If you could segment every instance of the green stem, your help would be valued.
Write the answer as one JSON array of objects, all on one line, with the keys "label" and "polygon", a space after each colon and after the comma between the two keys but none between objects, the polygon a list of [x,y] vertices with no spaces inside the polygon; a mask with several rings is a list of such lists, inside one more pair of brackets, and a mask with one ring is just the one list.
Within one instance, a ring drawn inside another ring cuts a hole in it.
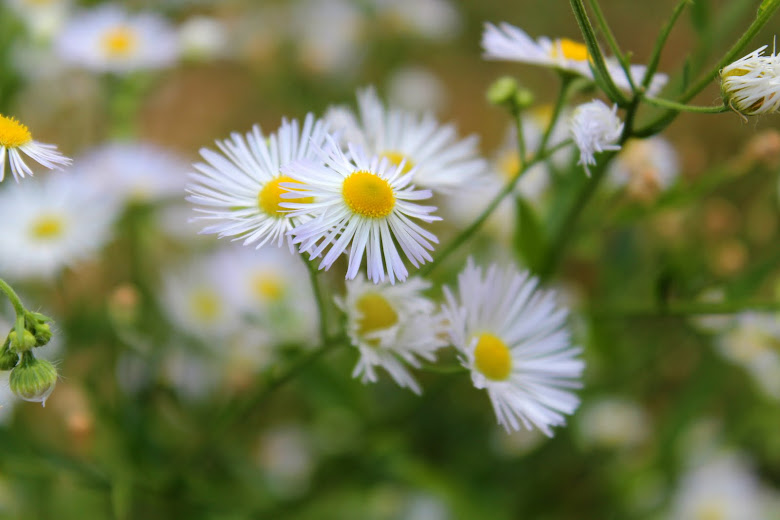
[{"label": "green stem", "polygon": [[642,98],[650,104],[660,107],[680,112],[681,111],[699,113],[723,113],[729,111],[729,108],[722,104],[718,106],[698,106],[688,105],[661,98],[646,97]]},{"label": "green stem", "polygon": [[427,276],[450,255],[474,235],[497,207],[514,189],[522,175],[535,164],[545,159],[559,149],[572,143],[569,139],[553,147],[538,154],[526,164],[502,190],[493,198],[488,206],[473,223],[450,242],[437,256],[432,262],[422,267],[419,271],[419,275],[423,277]]},{"label": "green stem", "polygon": [[618,61],[626,76],[633,92],[636,92],[636,86],[630,71],[630,68],[625,56],[622,52],[613,33],[610,28],[597,0],[590,0],[590,6],[594,13],[598,24],[604,35],[610,48]]},{"label": "green stem", "polygon": [[523,130],[523,122],[522,113],[524,112],[517,107],[513,107],[512,112],[513,119],[515,123],[517,136],[518,158],[519,169],[522,170],[524,167],[526,159],[526,148]]},{"label": "green stem", "polygon": [[323,345],[327,342],[328,334],[327,311],[325,299],[321,289],[318,277],[319,273],[317,268],[310,259],[309,261],[304,261],[307,268],[318,311],[320,340]]},{"label": "green stem", "polygon": [[563,71],[561,74],[561,85],[558,96],[556,100],[550,120],[539,145],[537,153],[540,153],[545,150],[561,112],[568,99],[571,85],[576,78],[576,76]]},{"label": "green stem", "polygon": [[671,17],[663,27],[656,41],[648,63],[647,68],[642,83],[643,90],[648,88],[657,69],[660,60],[660,56],[671,31],[685,8],[693,0],[680,0],[673,12]]},{"label": "green stem", "polygon": [[4,292],[10,301],[15,311],[16,315],[24,317],[26,313],[26,310],[19,297],[10,285],[5,282],[1,277],[0,280],[0,290]]}]

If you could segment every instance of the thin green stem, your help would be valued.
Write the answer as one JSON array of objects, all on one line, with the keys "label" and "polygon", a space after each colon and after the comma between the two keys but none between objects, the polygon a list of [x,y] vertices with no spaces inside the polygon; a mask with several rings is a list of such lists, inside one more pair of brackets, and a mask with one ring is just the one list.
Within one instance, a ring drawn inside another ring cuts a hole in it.
[{"label": "thin green stem", "polygon": [[423,277],[427,276],[438,266],[452,253],[458,249],[475,234],[492,213],[505,198],[514,191],[515,187],[522,175],[535,164],[545,159],[559,149],[570,144],[571,140],[567,140],[539,154],[538,154],[527,163],[514,177],[491,201],[488,206],[477,218],[474,222],[450,242],[437,256],[433,261],[419,269],[419,275]]},{"label": "thin green stem", "polygon": [[550,120],[541,140],[537,153],[540,153],[545,150],[561,112],[567,101],[570,93],[570,88],[577,76],[562,71],[561,76],[561,85],[558,96],[556,100]]},{"label": "thin green stem", "polygon": [[16,315],[24,317],[26,313],[26,309],[22,303],[19,297],[10,285],[5,282],[1,277],[0,279],[0,290],[4,292],[10,301],[15,311]]},{"label": "thin green stem", "polygon": [[637,90],[632,76],[630,70],[629,64],[619,46],[613,32],[609,26],[597,0],[590,0],[590,6],[593,11],[599,26],[606,39],[609,46],[619,63],[625,74],[633,93]]},{"label": "thin green stem", "polygon": [[318,311],[320,340],[323,345],[327,342],[328,334],[328,315],[326,305],[326,301],[319,283],[319,272],[312,260],[304,261],[307,268]]},{"label": "thin green stem", "polygon": [[693,0],[681,0],[676,6],[670,18],[663,27],[656,41],[647,66],[642,82],[643,90],[648,88],[657,69],[660,60],[660,56],[672,29],[678,20],[684,9]]},{"label": "thin green stem", "polygon": [[513,107],[512,112],[513,119],[515,123],[517,137],[518,159],[519,168],[521,171],[524,167],[526,159],[526,152],[527,154],[523,129],[523,120],[522,115],[523,111],[516,107]]},{"label": "thin green stem", "polygon": [[593,308],[582,311],[595,317],[620,318],[671,316],[678,316],[723,315],[734,314],[746,311],[755,311],[776,312],[780,311],[780,301],[770,302],[750,302],[694,303],[665,303],[663,307],[640,306]]},{"label": "thin green stem", "polygon": [[643,99],[652,105],[671,110],[699,113],[723,113],[731,110],[723,104],[716,106],[700,106],[688,105],[661,98],[645,97]]}]

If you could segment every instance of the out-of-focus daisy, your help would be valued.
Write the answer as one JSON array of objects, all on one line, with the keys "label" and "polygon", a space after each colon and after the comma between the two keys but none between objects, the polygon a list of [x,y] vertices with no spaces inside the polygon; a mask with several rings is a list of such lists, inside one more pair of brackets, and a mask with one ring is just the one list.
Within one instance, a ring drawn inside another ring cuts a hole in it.
[{"label": "out-of-focus daisy", "polygon": [[329,248],[320,264],[320,269],[328,269],[349,246],[349,260],[346,278],[353,279],[357,274],[365,254],[368,278],[376,284],[388,277],[391,283],[407,279],[408,271],[395,244],[397,242],[404,254],[415,267],[432,259],[429,253],[437,241],[437,237],[413,221],[418,220],[429,223],[441,219],[431,215],[436,207],[419,205],[413,202],[430,198],[433,194],[428,190],[416,190],[410,184],[415,173],[414,169],[406,172],[405,163],[395,166],[376,156],[368,158],[360,147],[350,145],[346,155],[334,140],[329,137],[327,149],[321,150],[320,162],[298,161],[282,168],[282,173],[296,182],[283,183],[290,192],[284,194],[282,206],[293,210],[291,217],[311,214],[314,218],[300,224],[290,231],[302,253],[308,252],[314,259]]},{"label": "out-of-focus daisy", "polygon": [[419,358],[434,362],[436,350],[447,343],[441,339],[441,319],[434,314],[435,308],[433,302],[423,296],[422,292],[430,287],[430,283],[416,278],[399,285],[376,285],[365,281],[361,276],[346,284],[346,294],[344,298],[337,298],[337,303],[347,316],[347,330],[352,343],[358,349],[360,357],[353,373],[353,377],[360,377],[363,382],[374,382],[378,380],[376,368],[380,367],[386,370],[399,386],[409,388],[416,393],[422,392],[419,385],[404,365],[407,364],[419,369]]},{"label": "out-of-focus daisy", "polygon": [[430,70],[420,66],[405,66],[393,72],[388,81],[388,92],[390,103],[408,110],[437,112],[445,106],[447,101],[446,88],[440,79]]},{"label": "out-of-focus daisy", "polygon": [[623,125],[616,113],[617,105],[610,108],[599,99],[577,106],[572,115],[570,127],[572,136],[580,152],[579,164],[584,166],[586,172],[590,175],[589,165],[596,165],[595,153],[606,151],[615,151],[620,149],[620,145],[616,144],[620,138],[623,130]]},{"label": "out-of-focus daisy", "polygon": [[537,290],[537,281],[526,272],[501,271],[493,264],[485,274],[470,259],[467,268],[459,275],[457,295],[445,286],[444,314],[448,324],[450,339],[461,355],[461,363],[470,370],[475,387],[487,390],[499,423],[508,431],[535,427],[552,437],[551,427],[565,424],[564,414],[572,414],[580,402],[569,389],[578,387],[584,363],[577,358],[580,348],[572,347],[569,333],[565,326],[567,311],[556,306],[553,292]]},{"label": "out-of-focus daisy", "polygon": [[722,95],[728,105],[733,109],[745,115],[756,115],[776,112],[780,111],[780,56],[774,52],[768,56],[763,56],[765,45],[746,56],[726,66],[720,72]]},{"label": "out-of-focus daisy", "polygon": [[670,187],[678,177],[679,171],[679,166],[676,153],[673,146],[665,139],[659,136],[655,136],[647,139],[632,139],[627,141],[620,152],[610,164],[608,168],[608,179],[610,184],[617,188],[626,187],[630,195],[641,200],[649,200],[653,198],[660,192]]},{"label": "out-of-focus daisy", "polygon": [[32,175],[33,173],[29,166],[25,163],[22,154],[27,156],[48,169],[62,169],[59,167],[71,164],[71,159],[64,156],[58,151],[55,145],[41,143],[32,139],[32,135],[27,127],[15,119],[0,115],[0,182],[4,179],[7,159],[12,174],[17,181],[26,175]]},{"label": "out-of-focus daisy", "polygon": [[101,199],[96,191],[81,181],[77,175],[68,174],[47,177],[41,182],[29,181],[13,189],[0,191],[0,273],[11,278],[49,278],[55,276],[65,267],[91,256],[101,248],[110,236],[111,228],[118,208],[112,201]]},{"label": "out-of-focus daisy", "polygon": [[23,21],[34,39],[39,40],[48,41],[52,36],[56,34],[66,20],[68,16],[71,5],[71,0],[5,0],[5,4],[9,6]]},{"label": "out-of-focus daisy", "polygon": [[780,399],[780,319],[777,314],[754,312],[744,312],[737,315],[732,327],[718,336],[717,345],[723,356],[730,361],[742,366],[749,371],[761,388],[769,395],[776,399]]},{"label": "out-of-focus daisy", "polygon": [[[286,174],[280,173],[282,168],[296,160],[318,161],[319,155],[317,151],[324,143],[327,133],[325,124],[308,113],[301,128],[297,120],[283,120],[278,132],[265,136],[257,125],[244,137],[237,133],[231,134],[231,139],[215,142],[221,153],[204,148],[199,152],[206,162],[193,164],[197,172],[191,175],[192,182],[187,186],[188,200],[196,205],[196,211],[204,214],[196,220],[217,221],[203,229],[202,233],[217,233],[220,238],[231,236],[243,241],[244,245],[255,244],[257,249],[270,242],[282,247],[287,232],[293,228],[294,223],[289,211],[280,205],[282,193],[287,190],[281,185],[294,180]],[[302,211],[297,214],[303,216],[307,211]],[[305,204],[310,199],[298,201]]]},{"label": "out-of-focus daisy", "polygon": [[452,38],[456,36],[461,26],[460,14],[452,3],[447,0],[374,0],[379,17],[384,21],[383,27],[388,22],[402,30],[412,32],[426,38],[440,40]]},{"label": "out-of-focus daisy", "polygon": [[114,197],[121,202],[147,202],[165,198],[180,197],[185,185],[188,166],[181,158],[155,145],[141,142],[116,142],[106,144],[91,150],[77,159],[77,170],[89,184],[96,187],[103,195]]},{"label": "out-of-focus daisy", "polygon": [[637,403],[621,398],[603,398],[583,407],[578,416],[579,431],[586,443],[601,446],[615,448],[636,446],[642,443],[652,432],[649,427],[649,420],[647,414]]},{"label": "out-of-focus daisy", "polygon": [[218,19],[205,16],[194,16],[181,24],[178,29],[179,40],[183,56],[192,60],[205,60],[221,58],[227,55],[229,48],[229,39],[228,28]]},{"label": "out-of-focus daisy", "polygon": [[180,51],[176,32],[165,19],[152,12],[131,14],[118,5],[104,5],[81,13],[71,18],[58,37],[55,46],[58,53],[63,60],[73,65],[100,72],[128,73],[137,70],[165,68],[177,62]]},{"label": "out-of-focus daisy", "polygon": [[[482,38],[482,46],[485,53],[484,57],[488,59],[516,61],[561,69],[592,79],[593,75],[590,64],[590,55],[585,44],[565,38],[551,40],[546,37],[540,37],[535,41],[522,30],[507,23],[501,23],[497,26],[486,22]],[[607,58],[606,62],[608,71],[615,85],[622,90],[631,90],[631,84],[620,64],[613,58]],[[654,95],[661,90],[669,79],[665,74],[655,73],[647,90],[650,95]],[[631,78],[636,86],[640,85],[647,67],[640,65],[630,65]]]},{"label": "out-of-focus daisy", "polygon": [[[497,175],[486,176],[486,178],[469,190],[458,190],[441,199],[441,214],[445,222],[452,224],[459,230],[465,229],[481,215],[490,203],[503,189],[507,181]],[[516,219],[515,201],[507,196],[490,215],[481,228],[483,233],[493,239],[489,245],[499,245],[510,248],[515,231]]]},{"label": "out-of-focus daisy", "polygon": [[[346,135],[360,135],[354,142],[365,147],[366,153],[379,155],[395,165],[404,164],[404,173],[414,169],[413,182],[417,185],[437,191],[451,191],[469,183],[486,171],[487,163],[478,156],[477,145],[478,139],[474,135],[459,141],[454,125],[440,125],[432,115],[426,114],[422,116],[393,107],[386,108],[373,88],[367,88],[358,92],[359,128],[337,127],[335,121],[330,121],[334,130],[343,130]],[[349,125],[349,119],[345,118],[341,121]]]},{"label": "out-of-focus daisy", "polygon": [[300,63],[309,71],[320,74],[326,73],[343,75],[353,71],[362,58],[362,47],[360,43],[364,26],[364,17],[354,2],[343,0],[306,0],[297,3],[290,19],[292,23],[288,33],[294,36],[293,43],[298,51]]},{"label": "out-of-focus daisy", "polygon": [[282,496],[289,497],[301,495],[308,489],[310,478],[316,466],[316,450],[308,430],[297,425],[289,424],[281,426],[277,426],[263,433],[258,440],[255,460],[263,472],[267,486],[275,493]]}]

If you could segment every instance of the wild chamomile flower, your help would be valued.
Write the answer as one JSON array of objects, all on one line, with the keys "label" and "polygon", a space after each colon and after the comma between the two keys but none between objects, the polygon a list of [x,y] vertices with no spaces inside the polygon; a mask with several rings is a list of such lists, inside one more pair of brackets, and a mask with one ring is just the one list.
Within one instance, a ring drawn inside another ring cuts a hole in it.
[{"label": "wild chamomile flower", "polygon": [[664,138],[660,136],[655,136],[645,139],[629,139],[608,167],[608,182],[615,188],[625,187],[630,195],[641,200],[651,200],[660,192],[670,187],[675,181],[679,174],[679,165],[674,147]]},{"label": "wild chamomile flower", "polygon": [[33,173],[29,166],[25,163],[22,154],[27,156],[48,169],[61,169],[60,166],[70,165],[71,160],[60,153],[54,145],[41,143],[33,139],[28,127],[13,118],[6,117],[0,114],[0,183],[5,178],[6,158],[9,163],[10,170],[17,181],[27,175],[32,175]]},{"label": "wild chamomile flower", "polygon": [[[522,30],[508,23],[502,23],[497,26],[486,22],[482,38],[482,46],[485,52],[484,57],[488,59],[516,61],[561,69],[592,79],[593,75],[590,64],[590,55],[585,44],[565,38],[551,40],[546,37],[540,37],[535,41]],[[631,83],[620,65],[615,58],[606,58],[607,69],[615,85],[622,90],[631,90]],[[659,92],[669,79],[665,74],[656,72],[647,90],[648,94],[653,95]],[[631,78],[636,86],[641,84],[647,67],[640,65],[630,65]]]},{"label": "wild chamomile flower", "polygon": [[620,138],[623,130],[623,125],[616,113],[617,105],[610,108],[600,100],[595,100],[576,107],[571,118],[570,129],[574,140],[580,152],[580,157],[578,164],[583,165],[588,175],[590,175],[589,165],[596,165],[595,153],[606,151],[615,151],[620,149],[620,145],[616,144]]},{"label": "wild chamomile flower", "polygon": [[[344,127],[336,126],[337,121],[331,121],[331,127],[344,132],[345,138],[364,147],[367,154],[374,154],[384,158],[396,166],[403,164],[404,174],[414,168],[413,183],[435,191],[448,190],[464,186],[486,171],[486,162],[477,155],[477,136],[472,136],[459,140],[453,124],[440,125],[431,114],[419,115],[393,107],[385,107],[373,88],[367,88],[358,92],[359,121],[355,118],[341,117]],[[352,127],[350,122],[358,126]]]},{"label": "wild chamomile flower", "polygon": [[0,221],[2,228],[0,235],[0,273],[11,278],[50,278],[55,276],[64,268],[92,255],[101,248],[110,236],[111,228],[118,208],[112,201],[102,199],[96,191],[81,180],[75,171],[70,174],[45,177],[42,181],[31,180],[12,189],[0,191]]},{"label": "wild chamomile flower", "polygon": [[431,198],[430,190],[417,190],[410,186],[415,170],[405,172],[405,165],[394,166],[386,159],[366,156],[361,147],[350,144],[346,155],[333,138],[329,137],[326,149],[321,149],[319,161],[298,161],[282,168],[282,173],[294,181],[284,183],[289,192],[283,195],[282,207],[291,209],[290,218],[311,214],[314,218],[301,223],[290,231],[294,243],[300,244],[300,253],[308,252],[313,259],[329,248],[320,264],[320,269],[328,269],[340,255],[348,250],[349,259],[346,279],[353,279],[357,274],[365,254],[368,278],[376,284],[388,277],[391,283],[407,279],[408,271],[396,246],[396,242],[414,267],[433,259],[428,252],[434,250],[431,242],[438,243],[436,236],[419,226],[413,219],[429,223],[441,219],[430,214],[437,208],[430,206],[422,206],[412,201]]},{"label": "wild chamomile flower", "polygon": [[780,111],[780,57],[774,52],[768,56],[763,56],[766,44],[750,54],[723,68],[720,72],[722,94],[725,101],[731,108],[744,115],[756,115],[776,112]]},{"label": "wild chamomile flower", "polygon": [[154,13],[130,14],[118,5],[104,5],[74,16],[63,29],[56,42],[56,50],[63,60],[73,65],[100,72],[128,73],[137,70],[164,68],[176,62],[180,53],[178,38],[175,31],[165,19]]},{"label": "wild chamomile flower", "polygon": [[337,305],[347,314],[347,329],[352,344],[358,349],[360,356],[352,377],[360,377],[363,382],[374,382],[378,380],[376,367],[384,368],[401,387],[409,388],[416,393],[422,392],[419,386],[404,364],[419,368],[419,358],[432,362],[435,358],[435,351],[447,343],[441,339],[441,319],[434,315],[435,305],[421,294],[431,283],[415,278],[398,285],[376,285],[365,281],[362,276],[346,283],[346,297],[336,299]]},{"label": "wild chamomile flower", "polygon": [[[202,233],[217,233],[220,238],[230,236],[243,241],[244,245],[255,244],[257,249],[269,242],[281,247],[288,231],[293,228],[294,222],[289,210],[282,206],[282,194],[287,190],[282,184],[294,181],[288,174],[281,173],[281,169],[293,161],[302,160],[317,161],[319,156],[316,150],[323,145],[327,133],[325,124],[308,113],[301,128],[297,120],[284,120],[276,133],[265,136],[257,125],[245,137],[233,132],[230,140],[216,141],[221,154],[205,148],[199,152],[206,162],[193,164],[198,173],[191,174],[192,182],[187,186],[188,200],[197,206],[196,211],[203,213],[196,220],[217,221],[203,229]],[[307,212],[302,210],[298,215],[305,216]],[[311,200],[305,199],[298,202],[303,203]]]},{"label": "wild chamomile flower", "polygon": [[475,387],[487,390],[499,423],[508,431],[535,427],[552,437],[551,427],[565,424],[564,414],[572,414],[580,401],[567,389],[579,387],[584,363],[576,357],[581,349],[571,346],[569,333],[565,327],[567,311],[556,306],[552,292],[537,290],[537,281],[526,272],[520,273],[511,270],[501,271],[493,264],[485,274],[470,259],[467,266],[459,276],[457,294],[445,287],[444,315],[448,323],[448,330],[452,343],[460,353],[462,364],[470,370]]}]

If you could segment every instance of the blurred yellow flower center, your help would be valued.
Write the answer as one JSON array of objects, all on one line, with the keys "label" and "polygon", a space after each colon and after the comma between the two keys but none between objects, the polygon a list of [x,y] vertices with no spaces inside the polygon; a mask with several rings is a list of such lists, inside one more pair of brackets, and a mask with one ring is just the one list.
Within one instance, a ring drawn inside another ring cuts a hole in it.
[{"label": "blurred yellow flower center", "polygon": [[494,335],[487,333],[483,333],[479,337],[474,353],[475,363],[476,368],[488,379],[496,381],[502,381],[507,379],[511,373],[512,363],[511,354],[508,347],[501,339]]},{"label": "blurred yellow flower center", "polygon": [[270,216],[280,218],[285,216],[290,210],[279,206],[283,202],[310,203],[314,201],[313,197],[308,197],[292,199],[283,199],[281,195],[290,191],[290,190],[279,185],[282,183],[291,183],[304,184],[298,182],[287,176],[280,176],[265,184],[258,194],[258,205],[264,212]]},{"label": "blurred yellow flower center", "polygon": [[387,181],[370,172],[359,171],[352,174],[344,180],[342,188],[342,195],[347,206],[355,213],[366,217],[377,218],[384,218],[391,213],[395,205],[395,196],[392,188]]},{"label": "blurred yellow flower center", "polygon": [[391,305],[381,294],[370,292],[361,296],[356,303],[356,307],[360,315],[357,323],[358,327],[358,334],[362,336],[378,330],[385,329],[394,325],[398,322],[398,315]]},{"label": "blurred yellow flower center", "polygon": [[32,224],[31,233],[34,238],[43,241],[55,239],[61,236],[64,230],[64,223],[61,217],[54,215],[41,215]]},{"label": "blurred yellow flower center", "polygon": [[570,60],[577,61],[587,61],[589,58],[589,54],[586,45],[566,38],[562,38],[555,41],[551,51],[551,56],[555,58],[560,57]]},{"label": "blurred yellow flower center", "polygon": [[190,302],[190,308],[194,318],[199,321],[211,323],[215,322],[220,317],[221,311],[220,299],[217,294],[213,290],[206,288],[201,288],[192,295]]},{"label": "blurred yellow flower center", "polygon": [[284,292],[284,287],[282,283],[280,283],[279,277],[271,273],[258,273],[252,278],[251,287],[255,295],[257,295],[261,300],[268,301],[280,301]]},{"label": "blurred yellow flower center", "polygon": [[415,165],[413,161],[408,157],[402,153],[397,151],[387,151],[380,154],[379,155],[380,158],[385,158],[391,163],[397,167],[405,160],[404,166],[401,172],[403,174],[408,173]]},{"label": "blurred yellow flower center", "polygon": [[515,178],[519,172],[520,165],[519,160],[519,154],[515,151],[505,153],[499,160],[498,164],[500,172],[506,180],[511,180]]},{"label": "blurred yellow flower center", "polygon": [[137,44],[137,36],[130,28],[123,26],[117,26],[108,31],[103,35],[102,44],[109,56],[116,57],[123,57],[128,55],[133,51]]},{"label": "blurred yellow flower center", "polygon": [[0,146],[8,148],[14,148],[26,144],[32,140],[31,134],[26,126],[17,121],[17,120],[0,115]]},{"label": "blurred yellow flower center", "polygon": [[724,520],[727,518],[723,506],[718,502],[711,502],[709,503],[703,504],[699,507],[697,509],[693,520]]}]

